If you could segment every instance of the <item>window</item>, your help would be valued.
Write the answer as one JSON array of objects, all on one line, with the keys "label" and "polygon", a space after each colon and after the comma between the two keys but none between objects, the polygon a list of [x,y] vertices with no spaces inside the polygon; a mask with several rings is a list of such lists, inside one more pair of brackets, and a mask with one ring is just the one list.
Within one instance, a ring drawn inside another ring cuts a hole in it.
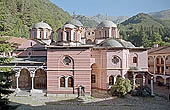
[{"label": "window", "polygon": [[157,58],[157,64],[159,64],[159,58]]},{"label": "window", "polygon": [[88,35],[90,35],[90,32],[88,32]]},{"label": "window", "polygon": [[61,32],[60,35],[61,41],[63,41],[63,32]]},{"label": "window", "polygon": [[91,76],[91,83],[96,83],[96,77],[93,73]]},{"label": "window", "polygon": [[166,57],[166,60],[168,60],[168,57]]},{"label": "window", "polygon": [[113,64],[117,64],[119,62],[119,58],[117,56],[113,56],[112,58],[112,62]]},{"label": "window", "polygon": [[107,31],[105,29],[104,36],[106,39],[107,37]]},{"label": "window", "polygon": [[63,62],[65,65],[69,65],[71,62],[71,61],[70,57],[66,56],[65,58],[64,56]]},{"label": "window", "polygon": [[164,61],[162,57],[161,60],[161,64],[164,64]]},{"label": "window", "polygon": [[94,32],[91,33],[94,34]]},{"label": "window", "polygon": [[69,77],[68,80],[68,87],[73,87],[74,81],[75,80],[71,77]]},{"label": "window", "polygon": [[46,32],[46,39],[48,39],[48,32]]},{"label": "window", "polygon": [[133,63],[137,63],[137,57],[133,57]]},{"label": "window", "polygon": [[42,31],[40,31],[40,38],[42,38]]},{"label": "window", "polygon": [[60,87],[65,87],[65,77],[61,77],[60,80]]},{"label": "window", "polygon": [[114,78],[115,77],[111,76],[109,78],[109,85],[113,85],[114,83]]},{"label": "window", "polygon": [[66,37],[67,41],[71,41],[70,40],[69,36],[70,38],[69,33],[69,32],[66,32]]},{"label": "window", "polygon": [[168,69],[168,66],[166,66],[166,69]]}]

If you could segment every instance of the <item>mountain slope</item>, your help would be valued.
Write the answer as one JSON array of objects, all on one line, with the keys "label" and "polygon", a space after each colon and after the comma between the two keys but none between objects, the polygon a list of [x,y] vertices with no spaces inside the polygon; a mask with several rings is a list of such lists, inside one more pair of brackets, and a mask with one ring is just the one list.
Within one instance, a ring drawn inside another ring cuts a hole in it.
[{"label": "mountain slope", "polygon": [[92,19],[86,16],[78,15],[76,15],[76,19],[80,21],[85,27],[94,27],[98,25],[99,23]]},{"label": "mountain slope", "polygon": [[122,23],[121,24],[125,25],[123,26],[132,25],[142,25],[148,27],[152,26],[157,27],[163,27],[163,25],[159,22],[161,21],[147,14],[141,13],[137,14],[137,15],[130,18]]},{"label": "mountain slope", "polygon": [[170,41],[170,20],[164,20],[158,19],[150,15],[142,13],[137,14],[137,15],[130,18],[119,25],[120,31],[121,36],[125,39],[132,42],[135,46],[138,46],[151,47],[155,44],[164,45],[170,45],[169,43]]},{"label": "mountain slope", "polygon": [[54,31],[65,23],[66,21],[70,19],[70,15],[66,12],[52,3],[48,0],[0,0],[0,35],[6,35],[20,37],[24,37],[28,38],[29,36],[29,30],[32,26],[34,24],[38,22],[43,21],[47,23],[52,27]]},{"label": "mountain slope", "polygon": [[170,20],[170,9],[168,10],[164,10],[159,12],[155,12],[149,13],[151,15],[159,19],[166,20]]},{"label": "mountain slope", "polygon": [[126,16],[106,16],[99,14],[95,16],[90,16],[76,15],[76,19],[77,19],[81,22],[82,22],[83,25],[87,27],[95,27],[97,25],[101,22],[105,20],[109,20],[114,22],[114,23],[118,24],[128,19],[128,17]]}]

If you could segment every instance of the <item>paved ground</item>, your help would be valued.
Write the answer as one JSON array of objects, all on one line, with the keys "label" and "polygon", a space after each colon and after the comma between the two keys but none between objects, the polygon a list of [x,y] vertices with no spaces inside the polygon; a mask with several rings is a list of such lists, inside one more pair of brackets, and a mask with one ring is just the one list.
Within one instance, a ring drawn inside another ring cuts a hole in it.
[{"label": "paved ground", "polygon": [[133,97],[129,95],[127,97],[123,98],[115,98],[117,97],[104,99],[90,98],[68,99],[52,97],[37,96],[17,97],[16,97],[12,95],[10,97],[11,105],[18,107],[15,109],[18,110],[170,110],[170,101],[169,101],[164,98],[156,96],[157,97],[140,98],[142,97]]}]

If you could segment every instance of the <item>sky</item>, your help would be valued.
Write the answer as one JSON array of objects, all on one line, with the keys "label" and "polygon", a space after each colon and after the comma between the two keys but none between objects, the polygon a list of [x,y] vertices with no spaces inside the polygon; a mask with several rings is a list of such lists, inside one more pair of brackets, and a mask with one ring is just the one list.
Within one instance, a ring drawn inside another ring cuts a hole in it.
[{"label": "sky", "polygon": [[109,16],[132,16],[142,12],[144,13],[161,11],[162,10],[170,9],[170,0],[49,0],[64,10],[68,12],[72,15],[74,11],[75,14],[79,14],[87,16],[94,16],[98,14],[101,14]]}]

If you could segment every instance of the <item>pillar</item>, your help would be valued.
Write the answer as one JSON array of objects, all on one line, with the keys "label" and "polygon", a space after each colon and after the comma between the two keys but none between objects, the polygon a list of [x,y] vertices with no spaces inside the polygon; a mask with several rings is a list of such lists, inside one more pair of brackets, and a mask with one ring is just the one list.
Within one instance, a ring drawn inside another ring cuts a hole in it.
[{"label": "pillar", "polygon": [[34,90],[34,72],[30,72],[31,74],[31,83],[32,81],[31,86],[31,92],[35,91]]},{"label": "pillar", "polygon": [[133,85],[134,87],[136,85],[135,80],[136,82],[136,78],[135,78],[136,76],[133,71]]},{"label": "pillar", "polygon": [[154,75],[156,72],[156,62],[155,61],[156,57],[155,56],[153,57],[154,61]]},{"label": "pillar", "polygon": [[112,28],[109,29],[109,33],[108,37],[112,37]]},{"label": "pillar", "polygon": [[163,57],[164,63],[164,76],[166,72],[166,57]]},{"label": "pillar", "polygon": [[117,79],[115,75],[114,80],[114,85],[116,83],[116,79]]},{"label": "pillar", "polygon": [[155,96],[154,95],[153,83],[154,77],[152,75],[151,80],[151,96]]},{"label": "pillar", "polygon": [[17,73],[16,76],[16,92],[19,92],[20,91],[19,86],[19,73]]},{"label": "pillar", "polygon": [[164,85],[166,85],[166,78],[164,78]]},{"label": "pillar", "polygon": [[145,86],[146,80],[144,74],[143,75],[143,86]]}]

